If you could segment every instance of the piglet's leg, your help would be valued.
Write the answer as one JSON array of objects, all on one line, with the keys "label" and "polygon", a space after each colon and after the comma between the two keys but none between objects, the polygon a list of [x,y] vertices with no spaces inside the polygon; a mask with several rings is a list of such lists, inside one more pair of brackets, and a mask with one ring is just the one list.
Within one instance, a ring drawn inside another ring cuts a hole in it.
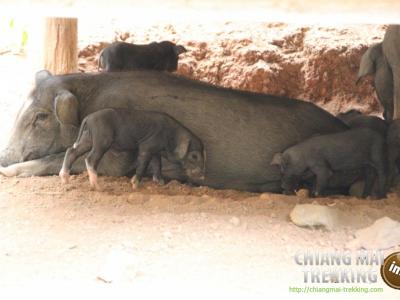
[{"label": "piglet's leg", "polygon": [[317,197],[322,195],[322,193],[328,184],[329,178],[331,177],[332,173],[332,172],[327,166],[323,165],[312,166],[311,171],[316,175],[315,192],[315,196],[317,196]]},{"label": "piglet's leg", "polygon": [[107,149],[97,148],[93,148],[89,153],[86,159],[85,160],[86,166],[88,173],[89,177],[89,181],[92,188],[96,190],[101,190],[100,186],[98,185],[97,178],[98,178],[97,173],[97,167],[100,161]]},{"label": "piglet's leg", "polygon": [[364,198],[365,198],[371,194],[374,182],[376,177],[376,170],[369,166],[367,166],[364,171],[365,175],[364,187],[363,192],[361,197]]},{"label": "piglet's leg", "polygon": [[396,162],[398,158],[398,151],[397,147],[392,147],[394,146],[389,145],[388,150],[388,162],[389,168],[388,173],[388,180],[387,185],[389,189],[394,183],[394,179],[396,174]]},{"label": "piglet's leg", "polygon": [[151,160],[148,167],[148,171],[150,171],[153,176],[153,181],[159,184],[160,185],[164,185],[165,183],[162,177],[161,172],[161,156],[159,155],[154,155]]},{"label": "piglet's leg", "polygon": [[145,151],[140,151],[139,149],[139,152],[137,160],[137,164],[136,173],[133,177],[131,181],[132,185],[132,187],[134,190],[138,188],[141,180],[149,164],[152,157],[152,153]]},{"label": "piglet's leg", "polygon": [[74,145],[74,146],[67,149],[66,153],[64,158],[63,165],[59,173],[62,183],[68,183],[69,179],[70,170],[74,162],[82,155],[90,150],[91,146],[90,140],[88,138],[87,139],[85,134],[84,134],[80,142],[75,144]]},{"label": "piglet's leg", "polygon": [[113,142],[113,137],[111,128],[105,127],[100,127],[103,125],[99,123],[99,127],[96,127],[91,130],[92,142],[93,146],[91,150],[85,160],[86,166],[88,172],[90,184],[92,188],[97,190],[101,190],[98,184],[97,179],[97,168],[101,159],[104,155],[110,148]]},{"label": "piglet's leg", "polygon": [[89,178],[90,185],[92,189],[99,190],[101,190],[100,186],[98,184],[97,179],[98,177],[96,169],[94,166],[95,154],[92,149],[85,161],[86,166]]},{"label": "piglet's leg", "polygon": [[79,157],[90,150],[91,145],[88,143],[84,143],[86,144],[79,144],[69,148],[65,154],[63,165],[60,171],[59,175],[62,183],[68,183],[69,179],[69,175],[72,165],[78,158]]},{"label": "piglet's leg", "polygon": [[378,180],[379,192],[378,199],[385,198],[386,198],[386,178],[385,173],[383,169],[385,167],[381,166],[377,168],[377,174]]}]

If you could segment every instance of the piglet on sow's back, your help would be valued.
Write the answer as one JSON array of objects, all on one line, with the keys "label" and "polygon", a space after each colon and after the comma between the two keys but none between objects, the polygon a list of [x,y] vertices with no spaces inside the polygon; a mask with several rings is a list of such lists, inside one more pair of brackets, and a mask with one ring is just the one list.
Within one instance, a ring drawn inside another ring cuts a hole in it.
[{"label": "piglet on sow's back", "polygon": [[91,186],[96,189],[100,189],[97,180],[97,167],[105,152],[111,149],[122,151],[137,151],[137,165],[136,172],[132,179],[132,186],[136,190],[150,163],[153,171],[153,178],[159,181],[161,180],[161,156],[174,163],[180,164],[189,178],[196,180],[204,180],[205,168],[205,151],[201,140],[168,114],[146,111],[108,108],[90,114],[82,122],[77,139],[73,146],[67,149],[62,168],[59,174],[64,183],[68,182],[72,164],[84,153],[89,152],[85,160]]},{"label": "piglet on sow's back", "polygon": [[285,192],[290,194],[294,192],[298,185],[310,172],[315,175],[315,196],[320,196],[329,183],[330,178],[337,172],[351,172],[355,170],[361,170],[365,181],[365,185],[362,197],[370,196],[373,185],[377,173],[379,192],[379,198],[385,197],[386,193],[385,146],[385,140],[377,131],[367,128],[355,128],[343,132],[312,137],[302,142],[287,149],[282,153],[275,154],[271,164],[280,166],[282,176],[282,187]]},{"label": "piglet on sow's back", "polygon": [[177,70],[179,55],[187,51],[183,46],[174,44],[173,42],[167,41],[163,41],[161,42],[153,42],[149,44],[134,44],[123,42],[118,42],[114,43],[102,50],[99,57],[98,68],[99,70],[101,68],[108,72],[113,71],[122,71],[142,69],[164,71],[172,72]]}]

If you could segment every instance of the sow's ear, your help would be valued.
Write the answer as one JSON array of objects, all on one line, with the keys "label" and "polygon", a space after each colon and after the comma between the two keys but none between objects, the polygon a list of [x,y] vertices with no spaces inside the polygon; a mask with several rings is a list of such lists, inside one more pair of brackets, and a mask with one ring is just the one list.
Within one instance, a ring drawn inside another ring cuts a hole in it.
[{"label": "sow's ear", "polygon": [[183,53],[187,52],[186,48],[184,46],[180,45],[174,45],[174,51],[177,56],[178,56]]},{"label": "sow's ear", "polygon": [[49,71],[45,70],[41,70],[41,71],[36,72],[35,77],[35,85],[38,86],[41,82],[50,77],[53,76]]},{"label": "sow's ear", "polygon": [[356,84],[358,84],[362,77],[363,77],[370,74],[374,74],[376,70],[375,65],[375,60],[377,55],[379,55],[379,48],[381,47],[381,43],[376,45],[372,46],[365,52],[361,58],[359,70],[357,79]]},{"label": "sow's ear", "polygon": [[204,173],[206,169],[207,156],[207,153],[204,147],[203,148],[203,169]]},{"label": "sow's ear", "polygon": [[176,147],[174,151],[176,156],[180,159],[183,159],[186,155],[188,151],[190,143],[190,138],[188,135],[184,134],[185,135],[180,135],[180,136],[177,140]]},{"label": "sow's ear", "polygon": [[273,158],[270,164],[272,165],[276,165],[281,166],[283,161],[282,157],[282,153],[276,153]]},{"label": "sow's ear", "polygon": [[66,90],[57,93],[54,101],[55,109],[55,113],[58,120],[61,124],[66,125],[66,124],[75,126],[79,128],[79,118],[78,109],[79,105],[78,101],[74,95],[70,92]]}]

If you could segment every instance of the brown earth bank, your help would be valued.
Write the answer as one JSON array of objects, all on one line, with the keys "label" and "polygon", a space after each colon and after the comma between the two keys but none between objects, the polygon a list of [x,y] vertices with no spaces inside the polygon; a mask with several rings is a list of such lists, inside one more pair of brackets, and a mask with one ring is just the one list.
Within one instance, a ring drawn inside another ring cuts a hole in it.
[{"label": "brown earth bank", "polygon": [[98,53],[113,41],[124,41],[136,43],[148,43],[152,41],[170,40],[185,46],[190,51],[181,56],[177,73],[192,78],[221,86],[306,100],[313,102],[334,114],[353,108],[359,109],[366,113],[376,114],[382,111],[369,78],[359,85],[355,84],[361,56],[369,46],[382,40],[387,25],[343,25],[330,27],[313,25],[305,26],[283,23],[262,23],[224,22],[215,30],[203,25],[176,25],[154,26],[142,29],[118,31],[112,39],[101,39],[88,45],[82,42],[79,57],[80,72],[97,70]]}]

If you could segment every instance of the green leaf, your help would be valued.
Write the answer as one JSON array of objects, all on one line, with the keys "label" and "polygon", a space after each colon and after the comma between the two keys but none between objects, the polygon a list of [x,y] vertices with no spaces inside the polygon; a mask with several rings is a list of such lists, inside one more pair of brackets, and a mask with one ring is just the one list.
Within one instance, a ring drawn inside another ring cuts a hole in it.
[{"label": "green leaf", "polygon": [[21,47],[25,47],[26,43],[27,45],[28,37],[28,33],[25,29],[22,33],[21,42]]},{"label": "green leaf", "polygon": [[14,19],[11,19],[9,23],[9,28],[12,29],[14,28]]}]

